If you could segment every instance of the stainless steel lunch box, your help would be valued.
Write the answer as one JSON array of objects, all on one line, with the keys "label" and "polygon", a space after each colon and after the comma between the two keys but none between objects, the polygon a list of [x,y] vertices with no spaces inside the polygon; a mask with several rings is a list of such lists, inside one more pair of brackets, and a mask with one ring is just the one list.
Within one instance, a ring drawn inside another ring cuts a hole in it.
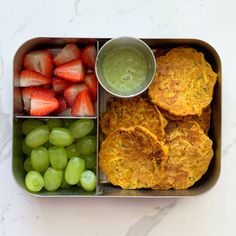
[{"label": "stainless steel lunch box", "polygon": [[[21,150],[22,139],[21,128],[23,120],[27,118],[32,119],[49,119],[58,118],[53,116],[39,117],[25,116],[23,110],[23,105],[21,95],[19,91],[19,74],[23,67],[23,58],[26,53],[35,49],[48,48],[55,51],[61,48],[67,43],[71,42],[82,45],[92,42],[97,44],[97,50],[110,39],[102,38],[93,39],[89,38],[34,38],[24,43],[17,51],[14,58],[13,73],[13,141],[12,146],[13,150],[12,163],[12,173],[17,184],[23,191],[34,196],[43,197],[90,197],[125,197],[148,198],[161,198],[166,197],[170,198],[183,197],[190,197],[202,195],[211,189],[216,183],[220,175],[221,161],[221,92],[222,88],[221,63],[219,56],[214,48],[206,42],[196,39],[142,39],[154,50],[161,48],[169,48],[188,45],[204,53],[206,59],[211,65],[213,69],[218,75],[218,79],[215,87],[212,105],[211,127],[209,132],[209,136],[213,141],[214,156],[206,173],[200,180],[187,190],[124,190],[109,183],[106,178],[100,170],[97,163],[97,184],[96,191],[91,193],[80,190],[78,187],[72,187],[68,189],[60,189],[55,192],[48,192],[44,191],[37,193],[32,193],[28,191],[24,183],[25,173],[23,165],[24,159],[24,155]],[[105,111],[107,99],[111,96],[100,85],[98,93],[98,97],[96,107],[97,115],[91,118],[97,121],[97,141],[99,146],[99,114]],[[78,119],[78,117],[64,116],[59,118],[64,119]],[[100,151],[98,147],[97,154]],[[87,117],[80,117],[80,119],[85,118]]]}]

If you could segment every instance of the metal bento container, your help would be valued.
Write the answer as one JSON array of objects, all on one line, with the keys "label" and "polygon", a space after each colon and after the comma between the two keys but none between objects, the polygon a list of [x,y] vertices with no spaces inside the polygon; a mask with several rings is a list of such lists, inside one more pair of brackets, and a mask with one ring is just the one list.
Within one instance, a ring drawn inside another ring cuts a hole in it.
[{"label": "metal bento container", "polygon": [[25,115],[23,112],[22,100],[18,85],[19,74],[22,68],[23,60],[24,55],[31,50],[38,49],[48,48],[55,51],[61,48],[68,43],[75,43],[79,45],[83,45],[87,43],[93,43],[97,45],[97,51],[110,39],[104,38],[41,38],[32,39],[24,43],[17,51],[14,58],[13,71],[13,141],[12,146],[13,150],[12,163],[12,173],[18,187],[25,192],[38,197],[119,197],[152,198],[161,198],[192,197],[201,195],[209,191],[216,183],[220,175],[221,161],[221,102],[222,84],[221,63],[219,55],[213,47],[206,42],[196,39],[164,39],[146,38],[142,39],[154,52],[157,48],[164,50],[179,46],[190,46],[204,53],[206,59],[211,65],[213,69],[217,74],[217,82],[215,86],[214,95],[211,105],[212,110],[210,131],[209,136],[213,141],[214,156],[207,171],[201,179],[188,189],[184,190],[153,190],[149,189],[133,190],[124,190],[109,183],[104,175],[100,170],[98,164],[99,140],[99,114],[105,111],[107,101],[112,95],[107,92],[99,85],[96,107],[96,116],[92,117],[97,123],[97,164],[96,168],[97,182],[96,191],[91,193],[83,191],[75,186],[68,189],[59,189],[54,192],[48,192],[44,191],[37,193],[33,193],[27,190],[24,182],[25,176],[25,171],[23,166],[24,156],[21,150],[22,137],[21,130],[21,126],[24,119],[51,119],[55,118],[68,119],[85,119],[89,117],[55,116],[34,117]]}]

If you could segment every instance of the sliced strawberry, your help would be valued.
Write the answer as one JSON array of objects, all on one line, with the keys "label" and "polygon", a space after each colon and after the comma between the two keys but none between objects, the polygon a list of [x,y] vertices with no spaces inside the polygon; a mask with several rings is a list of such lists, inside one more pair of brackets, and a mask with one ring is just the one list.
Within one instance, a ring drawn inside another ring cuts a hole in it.
[{"label": "sliced strawberry", "polygon": [[75,60],[73,59],[78,59],[80,56],[80,50],[75,44],[69,43],[71,44],[67,44],[59,53],[54,59],[54,62],[56,66],[59,66],[70,61]]},{"label": "sliced strawberry", "polygon": [[52,79],[52,83],[53,89],[56,94],[63,94],[64,90],[72,83],[70,82],[65,80],[58,77],[56,77]]},{"label": "sliced strawberry", "polygon": [[72,61],[64,64],[58,67],[54,70],[54,73],[55,75],[65,79],[66,80],[73,82],[83,82],[85,77],[86,70],[85,67],[80,59],[76,59]]},{"label": "sliced strawberry", "polygon": [[22,95],[24,104],[24,108],[29,114],[31,107],[31,100],[32,94],[36,92],[40,92],[45,94],[49,96],[53,96],[55,95],[54,92],[45,88],[39,87],[24,87],[26,88],[22,88]]},{"label": "sliced strawberry", "polygon": [[82,49],[81,56],[82,62],[89,68],[93,70],[94,70],[95,64],[96,54],[97,54],[95,46],[92,44],[89,45]]},{"label": "sliced strawberry", "polygon": [[38,86],[50,83],[51,79],[45,76],[44,76],[37,72],[35,72],[31,70],[23,70],[20,75],[20,87],[27,87],[34,86]]},{"label": "sliced strawberry", "polygon": [[74,116],[94,116],[95,114],[93,104],[88,91],[86,89],[85,91],[81,91],[77,96],[75,100],[74,105],[72,107],[71,114]]},{"label": "sliced strawberry", "polygon": [[95,102],[97,100],[97,96],[98,82],[95,74],[94,73],[90,73],[86,75],[85,79],[85,83],[87,86],[89,90],[90,95],[93,102]]},{"label": "sliced strawberry", "polygon": [[62,113],[64,111],[69,108],[69,107],[65,98],[63,98],[65,97],[61,95],[57,97],[58,103],[59,101],[59,105],[58,108],[52,113],[57,114]]},{"label": "sliced strawberry", "polygon": [[31,104],[31,97],[34,91],[34,88],[36,87],[26,87],[22,89],[22,96],[24,105],[24,109],[29,113],[30,112]]},{"label": "sliced strawberry", "polygon": [[26,69],[32,70],[42,74],[43,75],[47,77],[51,77],[53,72],[53,56],[51,52],[47,50],[36,50],[38,51],[33,51],[25,55],[23,64]]},{"label": "sliced strawberry", "polygon": [[31,97],[31,106],[30,115],[38,116],[42,116],[47,115],[52,112],[56,110],[58,108],[59,104],[58,100],[54,97],[39,91],[38,92],[34,92]]},{"label": "sliced strawberry", "polygon": [[77,84],[73,84],[67,87],[64,92],[64,97],[65,97],[67,102],[70,108],[71,107],[72,107],[74,103],[75,99],[77,96],[79,92],[86,90],[88,90],[88,87],[83,83],[79,83]]}]

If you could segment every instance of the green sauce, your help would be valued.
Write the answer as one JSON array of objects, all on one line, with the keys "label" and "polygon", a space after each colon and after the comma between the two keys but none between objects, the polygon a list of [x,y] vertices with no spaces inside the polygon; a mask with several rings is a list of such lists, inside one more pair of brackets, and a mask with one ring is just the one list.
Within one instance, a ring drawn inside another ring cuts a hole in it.
[{"label": "green sauce", "polygon": [[102,65],[103,74],[106,81],[111,90],[117,93],[124,95],[129,95],[135,93],[141,89],[144,82],[146,78],[147,72],[147,66],[146,61],[143,55],[137,50],[133,48],[115,48],[105,55]]}]

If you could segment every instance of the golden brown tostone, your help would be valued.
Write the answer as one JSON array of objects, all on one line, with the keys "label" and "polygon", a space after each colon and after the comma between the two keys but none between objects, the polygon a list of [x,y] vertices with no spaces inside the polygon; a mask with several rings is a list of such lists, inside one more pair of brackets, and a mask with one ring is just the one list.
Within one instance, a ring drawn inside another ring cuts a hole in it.
[{"label": "golden brown tostone", "polygon": [[157,184],[160,179],[162,178],[164,165],[167,157],[167,147],[163,143],[159,142],[155,135],[153,134],[147,129],[141,126],[133,126],[135,127],[117,129],[108,135],[106,139],[102,142],[99,157],[99,166],[113,185],[117,185],[125,189],[130,189],[149,188]]},{"label": "golden brown tostone", "polygon": [[161,113],[168,119],[176,121],[194,121],[198,123],[200,127],[204,130],[205,134],[209,134],[208,133],[210,127],[211,111],[211,107],[209,106],[206,108],[205,108],[200,116],[194,115],[195,116],[190,115],[186,116],[177,116],[173,115],[168,112],[164,110],[161,110]]},{"label": "golden brown tostone", "polygon": [[211,102],[213,94],[213,89],[216,82],[217,76],[213,71],[209,63],[206,62],[202,53],[192,48],[187,48],[179,47],[171,50],[164,56],[157,57],[157,72],[153,82],[149,88],[149,95],[152,101],[161,108],[176,116],[201,115],[203,109],[207,107]]},{"label": "golden brown tostone", "polygon": [[169,121],[166,130],[166,145],[168,146],[169,150],[168,158],[164,170],[164,176],[160,182],[153,188],[156,189],[185,189],[191,186],[202,177],[202,176],[207,170],[213,155],[212,145],[212,141],[205,135],[203,131],[197,123],[188,121],[183,122],[179,121]]},{"label": "golden brown tostone", "polygon": [[162,140],[165,134],[164,129],[167,123],[166,119],[164,117],[156,106],[150,102],[148,98],[135,97],[133,98],[124,99],[118,98],[111,98],[108,102],[107,107],[107,111],[101,115],[101,128],[104,134],[107,135],[116,129],[121,127],[126,128],[137,125],[139,125],[149,129],[152,133],[156,135],[159,140]]}]

